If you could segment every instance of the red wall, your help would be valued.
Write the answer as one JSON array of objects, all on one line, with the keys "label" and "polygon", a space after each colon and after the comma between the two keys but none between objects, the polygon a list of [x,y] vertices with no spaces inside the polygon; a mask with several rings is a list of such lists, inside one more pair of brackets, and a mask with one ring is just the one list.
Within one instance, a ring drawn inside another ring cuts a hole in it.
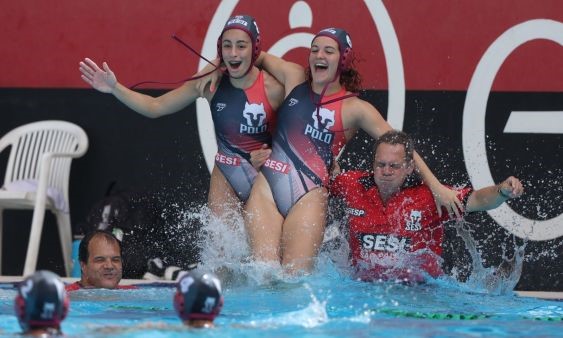
[{"label": "red wall", "polygon": [[[204,37],[220,2],[216,0],[195,1],[177,0],[155,1],[146,0],[52,1],[27,0],[23,1],[3,1],[0,13],[0,31],[4,34],[0,50],[0,64],[2,68],[0,87],[71,88],[85,88],[79,77],[78,62],[87,55],[97,61],[107,60],[123,84],[132,84],[144,80],[177,81],[196,71],[198,59],[170,38],[175,32],[195,48],[201,50]],[[460,1],[438,0],[383,0],[398,38],[405,71],[406,88],[412,90],[466,90],[478,62],[489,46],[504,32],[515,25],[531,19],[550,19],[563,23],[563,2],[559,0],[468,0]],[[315,32],[324,27],[339,26],[348,30],[352,37],[355,49],[362,60],[360,68],[364,75],[364,87],[370,89],[387,89],[386,66],[377,30],[364,1],[354,0],[307,0],[313,14],[312,27],[290,30],[288,23],[288,13],[295,1],[240,0],[232,12],[250,14],[256,17],[261,28],[265,49],[269,48],[274,42],[293,32]],[[563,48],[552,41],[536,40],[521,46],[505,62],[495,81],[493,89],[497,91],[563,91]],[[295,61],[305,63],[305,48],[286,55]]]}]

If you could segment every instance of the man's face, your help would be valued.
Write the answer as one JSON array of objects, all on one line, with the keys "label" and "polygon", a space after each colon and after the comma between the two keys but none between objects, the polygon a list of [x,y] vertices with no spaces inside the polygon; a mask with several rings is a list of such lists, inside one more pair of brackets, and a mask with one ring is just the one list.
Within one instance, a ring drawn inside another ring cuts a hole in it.
[{"label": "man's face", "polygon": [[412,161],[407,162],[405,157],[406,155],[404,146],[400,144],[390,145],[392,144],[383,143],[378,146],[374,159],[373,169],[375,182],[380,192],[384,194],[391,194],[399,191],[405,180],[412,172],[414,168]]},{"label": "man's face", "polygon": [[122,277],[122,261],[119,249],[119,245],[114,241],[108,241],[104,236],[95,236],[89,243],[88,248],[89,254],[87,263],[81,262],[82,275],[81,282],[84,287],[106,288],[111,289],[116,288]]}]

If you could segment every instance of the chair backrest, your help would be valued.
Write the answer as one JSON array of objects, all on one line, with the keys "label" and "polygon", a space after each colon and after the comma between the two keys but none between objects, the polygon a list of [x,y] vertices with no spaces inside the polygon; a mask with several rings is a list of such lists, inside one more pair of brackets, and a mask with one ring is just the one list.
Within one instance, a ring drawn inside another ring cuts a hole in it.
[{"label": "chair backrest", "polygon": [[68,156],[65,157],[54,157],[51,163],[51,168],[48,180],[48,187],[55,188],[63,194],[65,201],[69,201],[68,190],[71,160],[84,154],[88,148],[88,137],[82,128],[72,123],[64,121],[49,120],[31,123],[13,129],[0,139],[0,153],[8,146],[12,146],[9,157],[4,181],[4,185],[17,181],[39,180],[40,166],[41,159],[44,154],[51,153]]}]

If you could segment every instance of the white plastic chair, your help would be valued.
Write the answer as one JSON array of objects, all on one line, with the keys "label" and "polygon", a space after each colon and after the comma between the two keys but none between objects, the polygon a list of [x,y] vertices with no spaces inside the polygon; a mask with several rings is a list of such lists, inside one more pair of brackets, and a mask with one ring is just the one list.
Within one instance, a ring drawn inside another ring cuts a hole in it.
[{"label": "white plastic chair", "polygon": [[33,209],[33,216],[23,275],[28,275],[34,272],[36,268],[44,218],[46,209],[51,210],[56,217],[66,275],[70,275],[71,265],[72,235],[69,208],[69,179],[72,158],[81,157],[88,149],[88,138],[83,129],[76,125],[65,121],[53,121],[36,122],[18,127],[9,132],[0,139],[0,153],[7,147],[11,146],[4,182],[0,191],[0,265],[1,263],[1,248],[3,227],[2,223],[3,209]]}]

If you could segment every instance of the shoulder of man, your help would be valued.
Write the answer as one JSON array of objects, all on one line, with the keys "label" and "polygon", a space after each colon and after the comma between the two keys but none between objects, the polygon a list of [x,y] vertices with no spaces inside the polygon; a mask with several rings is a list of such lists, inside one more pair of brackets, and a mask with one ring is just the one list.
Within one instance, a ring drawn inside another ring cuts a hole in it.
[{"label": "shoulder of man", "polygon": [[[75,282],[74,283],[65,285],[65,289],[67,292],[76,291],[83,289],[83,288],[79,281]],[[116,288],[116,289],[121,290],[127,290],[134,289],[138,289],[139,287],[135,285],[118,285]]]},{"label": "shoulder of man", "polygon": [[82,288],[79,282],[77,281],[78,282],[73,282],[75,283],[65,285],[65,290],[68,292],[72,291],[76,291]]},{"label": "shoulder of man", "polygon": [[345,195],[357,191],[361,188],[367,189],[364,181],[371,180],[371,174],[366,171],[357,171],[353,170],[344,172],[336,176],[332,184],[331,189],[331,193],[335,195]]}]

